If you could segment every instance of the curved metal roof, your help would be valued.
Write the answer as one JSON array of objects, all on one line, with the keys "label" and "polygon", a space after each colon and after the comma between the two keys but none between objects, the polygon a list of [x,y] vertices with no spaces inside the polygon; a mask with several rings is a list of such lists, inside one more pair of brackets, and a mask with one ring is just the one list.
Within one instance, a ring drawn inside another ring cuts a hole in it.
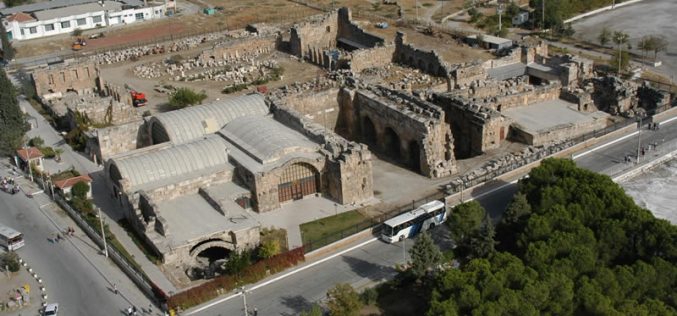
[{"label": "curved metal roof", "polygon": [[160,123],[169,136],[169,140],[176,144],[184,143],[191,140],[217,131],[229,122],[236,118],[249,115],[264,115],[269,113],[269,110],[262,95],[258,94],[249,94],[251,95],[240,96],[218,101],[205,105],[200,105],[169,112],[161,113],[154,116],[151,120],[152,124]]},{"label": "curved metal roof", "polygon": [[136,191],[141,186],[164,180],[174,179],[191,174],[197,174],[202,171],[229,166],[226,142],[220,135],[209,135],[202,139],[140,155],[116,158],[111,158],[113,165],[117,167],[122,178],[129,181],[129,191]]},{"label": "curved metal roof", "polygon": [[226,125],[220,132],[225,137],[249,155],[260,163],[266,163],[274,161],[289,153],[296,152],[314,152],[319,149],[319,145],[309,140],[303,135],[289,128],[269,117],[251,116],[236,119]]}]

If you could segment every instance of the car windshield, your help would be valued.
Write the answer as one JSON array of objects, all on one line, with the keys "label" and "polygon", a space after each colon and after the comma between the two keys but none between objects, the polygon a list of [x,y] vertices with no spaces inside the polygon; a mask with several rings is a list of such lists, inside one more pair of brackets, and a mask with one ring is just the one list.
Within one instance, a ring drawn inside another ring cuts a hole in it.
[{"label": "car windshield", "polygon": [[47,316],[56,315],[56,311],[54,310],[49,310],[51,311],[46,311],[45,314]]}]

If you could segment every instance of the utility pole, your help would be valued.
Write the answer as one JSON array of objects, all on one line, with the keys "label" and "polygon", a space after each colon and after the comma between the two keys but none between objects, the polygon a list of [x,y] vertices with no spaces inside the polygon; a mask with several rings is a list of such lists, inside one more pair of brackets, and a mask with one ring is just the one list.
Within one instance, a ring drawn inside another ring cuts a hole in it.
[{"label": "utility pole", "polygon": [[249,315],[248,310],[246,298],[246,295],[247,291],[246,291],[244,286],[243,285],[240,289],[243,297],[244,309],[244,315],[247,316]]},{"label": "utility pole", "polygon": [[30,160],[30,154],[26,145],[24,145],[24,147],[26,154],[27,163],[29,171],[29,174],[31,182],[35,181],[34,180],[33,177],[31,164]]},{"label": "utility pole", "polygon": [[642,117],[640,114],[639,118],[638,135],[637,158],[636,160],[637,164],[639,164],[640,158],[641,137],[642,121]]},{"label": "utility pole", "polygon": [[419,19],[418,6],[418,0],[415,1],[416,16],[416,20],[418,23]]},{"label": "utility pole", "polygon": [[403,258],[403,264],[405,264],[407,263],[406,250],[406,239],[405,237],[402,241]]},{"label": "utility pole", "polygon": [[101,233],[102,239],[103,237],[104,253],[107,258],[108,258],[107,242],[106,240],[104,226],[100,208],[98,208],[98,214],[100,221]]},{"label": "utility pole", "polygon": [[499,32],[502,30],[502,21],[503,5],[499,3],[497,8],[497,12],[499,17],[498,25],[499,24],[498,28]]},{"label": "utility pole", "polygon": [[544,24],[545,16],[545,0],[541,0],[542,4],[542,30],[546,29],[545,28],[545,22]]}]

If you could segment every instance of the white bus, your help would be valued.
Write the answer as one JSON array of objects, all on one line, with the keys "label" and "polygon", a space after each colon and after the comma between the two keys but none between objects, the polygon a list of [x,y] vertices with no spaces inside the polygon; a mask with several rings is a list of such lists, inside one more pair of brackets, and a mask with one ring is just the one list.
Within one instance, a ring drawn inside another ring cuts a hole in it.
[{"label": "white bus", "polygon": [[0,223],[0,245],[7,249],[9,251],[14,251],[24,246],[24,241],[22,233],[15,230]]},{"label": "white bus", "polygon": [[437,225],[439,225],[446,221],[447,217],[445,203],[435,200],[406,213],[397,216],[386,221],[383,225],[381,238],[386,242],[393,243],[414,236],[420,232],[431,229]]}]

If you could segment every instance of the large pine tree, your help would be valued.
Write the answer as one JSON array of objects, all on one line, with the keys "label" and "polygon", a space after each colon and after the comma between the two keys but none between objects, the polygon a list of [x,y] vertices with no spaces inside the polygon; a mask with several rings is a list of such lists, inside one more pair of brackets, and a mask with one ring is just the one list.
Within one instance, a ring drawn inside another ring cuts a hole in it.
[{"label": "large pine tree", "polygon": [[23,137],[28,128],[23,114],[20,109],[16,95],[16,91],[12,83],[7,76],[4,69],[0,69],[0,155],[10,155],[16,148],[20,147]]},{"label": "large pine tree", "polygon": [[5,61],[9,61],[13,59],[15,54],[14,48],[12,46],[7,34],[7,32],[2,23],[0,23],[0,38],[2,46],[3,54],[3,58]]}]

